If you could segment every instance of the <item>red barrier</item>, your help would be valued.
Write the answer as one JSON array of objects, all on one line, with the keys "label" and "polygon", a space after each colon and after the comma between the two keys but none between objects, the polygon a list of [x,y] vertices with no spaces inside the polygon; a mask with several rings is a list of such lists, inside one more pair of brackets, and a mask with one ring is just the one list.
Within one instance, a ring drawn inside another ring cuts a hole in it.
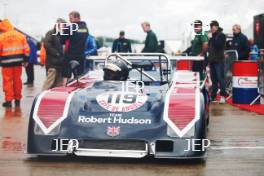
[{"label": "red barrier", "polygon": [[232,90],[233,98],[233,103],[240,104],[249,104],[253,102],[258,96],[258,66],[257,62],[253,61],[236,61],[234,62],[233,63],[232,71],[233,77],[233,86]]},{"label": "red barrier", "polygon": [[177,70],[192,70],[192,66],[193,62],[192,60],[179,60],[178,62],[177,60],[177,65],[176,66]]}]

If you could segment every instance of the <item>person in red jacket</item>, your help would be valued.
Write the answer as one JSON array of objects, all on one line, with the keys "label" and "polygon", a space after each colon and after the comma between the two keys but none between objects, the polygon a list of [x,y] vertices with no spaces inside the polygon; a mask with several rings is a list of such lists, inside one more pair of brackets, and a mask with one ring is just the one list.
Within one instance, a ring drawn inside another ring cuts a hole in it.
[{"label": "person in red jacket", "polygon": [[5,94],[5,101],[2,105],[5,107],[12,107],[12,101],[15,100],[15,105],[20,107],[20,101],[22,97],[22,82],[21,78],[22,72],[22,66],[28,59],[30,53],[30,49],[25,36],[19,32],[15,30],[11,23],[6,19],[2,20],[4,21],[0,21],[0,33],[1,31],[0,40],[0,64],[2,67],[3,86],[3,90]]}]

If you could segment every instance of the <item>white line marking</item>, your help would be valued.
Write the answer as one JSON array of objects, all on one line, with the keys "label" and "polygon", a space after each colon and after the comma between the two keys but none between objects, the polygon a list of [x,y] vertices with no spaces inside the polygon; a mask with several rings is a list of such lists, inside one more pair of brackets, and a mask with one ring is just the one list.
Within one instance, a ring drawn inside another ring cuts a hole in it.
[{"label": "white line marking", "polygon": [[238,146],[229,146],[225,147],[210,147],[210,149],[215,150],[228,150],[241,149],[241,150],[245,149],[254,150],[254,149],[259,150],[264,150],[264,146],[254,146],[256,147],[247,146],[243,147],[245,146],[238,147],[240,146],[236,147]]}]

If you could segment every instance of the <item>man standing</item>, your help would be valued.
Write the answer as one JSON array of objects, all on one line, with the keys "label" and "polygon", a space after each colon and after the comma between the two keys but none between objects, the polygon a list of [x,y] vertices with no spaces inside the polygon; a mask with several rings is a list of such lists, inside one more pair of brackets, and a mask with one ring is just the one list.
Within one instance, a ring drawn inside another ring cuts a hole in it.
[{"label": "man standing", "polygon": [[237,51],[238,53],[238,59],[241,60],[248,60],[249,56],[250,48],[248,39],[241,31],[241,26],[237,24],[235,25],[234,25],[232,29],[233,31],[233,36],[231,48]]},{"label": "man standing", "polygon": [[90,56],[97,56],[98,54],[97,50],[97,46],[96,41],[94,36],[90,34],[89,30],[88,32],[88,36],[86,40],[85,47],[85,72],[86,72],[92,69],[92,61],[90,60],[89,59]]},{"label": "man standing", "polygon": [[131,42],[127,39],[125,37],[125,33],[124,31],[120,31],[119,38],[114,41],[113,44],[112,49],[112,53],[118,52],[119,53],[131,53],[132,51],[131,46]]},{"label": "man standing", "polygon": [[20,101],[22,97],[22,82],[21,78],[22,72],[22,64],[27,61],[30,53],[30,49],[25,36],[19,32],[15,30],[11,23],[6,19],[0,22],[0,32],[2,32],[0,36],[0,65],[2,66],[3,86],[3,90],[5,94],[5,102],[1,105],[4,107],[12,107],[12,101],[15,100],[15,106],[20,106]]},{"label": "man standing", "polygon": [[43,90],[47,90],[54,87],[59,86],[62,84],[62,77],[63,57],[63,48],[60,42],[59,35],[60,34],[55,35],[53,34],[56,34],[56,31],[60,31],[63,26],[65,25],[66,21],[62,19],[59,18],[56,25],[55,26],[52,30],[48,31],[43,41],[46,53],[46,59],[45,63],[47,71],[47,77],[43,85],[42,91]]},{"label": "man standing", "polygon": [[[75,11],[74,11],[69,14],[69,20],[72,24],[65,30],[61,36],[62,45],[68,42],[68,48],[66,49],[65,56],[65,64],[67,68],[63,71],[63,77],[70,78],[71,76],[71,72],[70,68],[69,63],[71,60],[75,60],[79,62],[80,63],[80,67],[78,70],[78,76],[84,73],[85,50],[85,45],[88,35],[88,30],[85,22],[81,21],[81,17],[79,12]],[[75,28],[76,26],[79,30],[70,30]]]},{"label": "man standing", "polygon": [[37,53],[37,47],[35,42],[29,37],[27,39],[28,44],[30,48],[30,54],[28,62],[28,65],[25,70],[26,70],[27,78],[27,82],[24,83],[24,85],[33,86],[34,80],[34,64],[38,64]]},{"label": "man standing", "polygon": [[96,41],[94,36],[89,33],[88,32],[88,36],[85,43],[85,49],[84,54],[85,52],[85,57],[94,56],[98,55],[97,50],[97,46]]},{"label": "man standing", "polygon": [[[203,33],[202,22],[201,20],[196,20],[195,22],[194,20],[194,25],[195,37],[192,41],[192,45],[191,46],[189,55],[192,56],[202,56],[204,57],[207,51],[208,47],[208,39],[207,35]],[[204,62],[202,61],[195,61],[194,60],[192,70],[195,72],[199,72],[201,75],[204,69]]]},{"label": "man standing", "polygon": [[224,64],[224,58],[225,60],[224,52],[226,40],[226,36],[222,33],[223,29],[219,27],[219,23],[216,21],[212,21],[210,24],[211,29],[211,33],[207,36],[209,36],[209,48],[208,50],[209,54],[208,59],[210,67],[210,72],[212,83],[211,97],[211,101],[215,101],[215,100],[219,86],[220,86],[220,97],[221,95],[220,103],[225,103],[225,96],[227,96],[226,89],[225,81]]},{"label": "man standing", "polygon": [[157,52],[158,48],[158,41],[156,35],[151,29],[150,23],[148,22],[143,22],[141,25],[144,32],[147,33],[147,34],[145,42],[145,46],[142,51],[144,53],[153,53]]}]

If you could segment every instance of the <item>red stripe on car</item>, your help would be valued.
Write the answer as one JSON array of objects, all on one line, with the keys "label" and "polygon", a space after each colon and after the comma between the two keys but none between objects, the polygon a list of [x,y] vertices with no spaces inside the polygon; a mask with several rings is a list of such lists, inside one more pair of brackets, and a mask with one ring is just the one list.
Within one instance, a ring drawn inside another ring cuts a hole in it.
[{"label": "red stripe on car", "polygon": [[173,122],[175,126],[181,130],[183,130],[195,117],[195,89],[197,88],[174,88],[176,89],[172,90],[171,97],[170,95],[169,101],[168,118]]},{"label": "red stripe on car", "polygon": [[68,88],[64,90],[59,90],[47,92],[40,102],[39,108],[37,114],[40,120],[46,128],[48,128],[60,118],[63,116],[64,110],[66,103],[68,97],[73,90],[76,90],[74,89],[68,89]]}]

